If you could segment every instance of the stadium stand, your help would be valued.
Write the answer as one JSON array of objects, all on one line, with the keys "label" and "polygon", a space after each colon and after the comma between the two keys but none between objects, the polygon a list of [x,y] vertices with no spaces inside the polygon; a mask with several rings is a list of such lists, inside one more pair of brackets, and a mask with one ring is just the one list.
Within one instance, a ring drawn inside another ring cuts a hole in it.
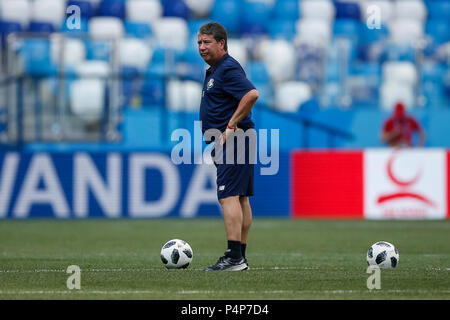
[{"label": "stadium stand", "polygon": [[[52,112],[68,112],[78,116],[92,107],[92,114],[101,117],[101,110],[112,108],[119,114],[128,108],[150,109],[155,107],[169,111],[195,112],[201,92],[205,64],[197,53],[196,38],[198,28],[207,21],[217,21],[227,28],[229,35],[229,52],[242,64],[250,78],[261,91],[257,107],[287,113],[298,113],[303,104],[319,101],[321,110],[333,109],[358,110],[369,108],[389,112],[397,99],[402,99],[409,110],[448,109],[450,105],[450,53],[450,1],[443,0],[187,0],[0,0],[0,29],[2,44],[2,78],[21,73],[25,77],[30,77],[34,93],[19,100],[26,110],[47,101],[56,101]],[[17,99],[6,98],[3,93],[0,107],[6,109],[18,105]],[[39,92],[40,81],[51,97],[43,97]],[[109,77],[109,81],[94,78],[98,75],[95,70],[100,70],[101,77]],[[57,107],[57,101],[69,101],[63,106]],[[84,96],[77,101],[74,94]],[[62,87],[70,88],[61,94]],[[120,127],[120,123],[113,123],[113,127]],[[68,95],[66,99],[58,97]]]}]

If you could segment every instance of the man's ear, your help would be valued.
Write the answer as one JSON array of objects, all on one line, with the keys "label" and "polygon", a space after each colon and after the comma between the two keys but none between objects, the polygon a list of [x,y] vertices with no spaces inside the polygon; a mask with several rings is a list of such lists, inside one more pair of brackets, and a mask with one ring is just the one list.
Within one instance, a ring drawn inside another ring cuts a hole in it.
[{"label": "man's ear", "polygon": [[221,46],[222,49],[226,48],[225,47],[225,39],[221,39],[219,42]]}]

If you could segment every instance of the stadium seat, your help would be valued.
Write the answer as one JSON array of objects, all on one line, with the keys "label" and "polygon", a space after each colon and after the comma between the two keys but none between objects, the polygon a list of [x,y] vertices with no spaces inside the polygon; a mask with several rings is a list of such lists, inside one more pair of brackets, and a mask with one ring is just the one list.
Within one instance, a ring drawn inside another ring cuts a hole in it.
[{"label": "stadium seat", "polygon": [[172,49],[177,51],[182,52],[186,49],[188,37],[188,29],[186,21],[184,19],[177,17],[163,17],[153,23],[153,30],[157,40],[160,46],[167,49]]},{"label": "stadium seat", "polygon": [[151,59],[152,53],[150,46],[142,40],[134,38],[125,38],[120,40],[119,45],[119,54],[120,66],[133,67],[140,71],[144,71],[147,67]]},{"label": "stadium seat", "polygon": [[202,86],[199,82],[194,81],[190,81],[170,80],[167,84],[166,88],[166,92],[167,106],[169,110],[174,111],[198,111],[201,102],[201,98]]},{"label": "stadium seat", "polygon": [[415,101],[414,88],[409,85],[396,82],[391,82],[387,81],[382,84],[380,88],[380,105],[381,109],[386,111],[393,112],[395,105],[398,101],[402,101],[407,109],[409,110],[415,107]]},{"label": "stadium seat", "polygon": [[108,39],[115,38],[122,38],[125,34],[123,22],[119,18],[115,17],[94,17],[89,20],[88,28],[90,36],[95,39],[110,38]]},{"label": "stadium seat", "polygon": [[96,121],[100,119],[104,110],[105,100],[105,85],[104,81],[97,79],[80,79],[73,82],[70,87],[70,105],[72,113],[82,119],[88,121]]},{"label": "stadium seat", "polygon": [[278,1],[274,1],[273,5],[272,14],[272,18],[276,20],[284,20],[295,21],[299,19],[301,15],[300,14],[300,10],[299,1],[297,0],[276,0]]},{"label": "stadium seat", "polygon": [[284,40],[264,40],[261,46],[262,61],[263,61],[271,77],[272,82],[275,83],[292,80],[294,76],[296,60],[294,46],[290,43]]},{"label": "stadium seat", "polygon": [[383,63],[382,68],[383,81],[390,82],[397,82],[399,83],[413,86],[417,84],[418,78],[418,73],[416,68],[414,64],[410,62],[400,62],[395,61]]},{"label": "stadium seat", "polygon": [[296,34],[296,20],[283,19],[273,19],[268,22],[268,34],[271,39],[283,39],[289,41],[294,41]]},{"label": "stadium seat", "polygon": [[162,0],[163,12],[163,16],[168,17],[176,17],[181,18],[187,20],[190,18],[190,10],[188,5],[182,0],[164,0],[163,2]]},{"label": "stadium seat", "polygon": [[359,20],[349,19],[345,19],[335,19],[333,26],[333,32],[334,36],[342,37],[346,38],[350,40],[358,46],[360,40],[363,27]]},{"label": "stadium seat", "polygon": [[50,44],[48,39],[34,38],[36,39],[25,39],[19,49],[20,58],[23,64],[24,70],[26,73],[37,76],[44,76],[56,73],[56,65],[51,61],[50,56]]},{"label": "stadium seat", "polygon": [[126,3],[126,20],[133,22],[147,23],[151,25],[153,22],[161,18],[163,13],[163,8],[159,0],[128,0]]},{"label": "stadium seat", "polygon": [[281,112],[297,112],[302,104],[308,100],[312,97],[312,92],[310,87],[307,83],[303,82],[291,81],[279,83],[275,88],[275,103],[274,105],[275,109]]},{"label": "stadium seat", "polygon": [[359,4],[356,0],[354,1],[336,1],[334,2],[336,9],[336,19],[353,19],[359,21],[361,18],[361,12]]},{"label": "stadium seat", "polygon": [[23,31],[21,23],[19,22],[1,21],[0,19],[0,24],[1,44],[2,48],[6,48],[7,44],[7,39],[10,34]]},{"label": "stadium seat", "polygon": [[422,23],[426,20],[427,16],[427,12],[425,4],[422,0],[403,0],[399,1],[394,1],[394,13],[395,19],[406,19],[415,20]]},{"label": "stadium seat", "polygon": [[[64,61],[64,65],[70,65],[74,66],[80,63],[85,60],[86,56],[86,49],[82,40],[73,38],[54,37],[50,39],[51,60],[54,64],[59,65],[60,61],[60,57],[63,57]],[[61,54],[61,48],[64,48],[64,52]]]},{"label": "stadium seat", "polygon": [[228,35],[231,37],[239,36],[240,27],[241,21],[241,0],[215,0],[211,12],[211,21],[215,21],[223,25],[227,30]]},{"label": "stadium seat", "polygon": [[331,23],[335,17],[335,7],[332,1],[328,0],[301,0],[300,3],[300,11],[302,14],[302,18],[309,19],[317,19]]},{"label": "stadium seat", "polygon": [[429,20],[426,22],[425,29],[425,33],[429,35],[431,38],[434,44],[442,44],[446,42],[450,41],[450,26],[448,20],[436,19],[432,19],[434,20]]},{"label": "stadium seat", "polygon": [[395,43],[402,44],[413,44],[413,45],[417,43],[417,41],[421,40],[424,34],[424,26],[422,22],[416,20],[408,19],[398,19],[394,21],[389,25],[390,35],[390,40]]},{"label": "stadium seat", "polygon": [[143,107],[165,106],[165,83],[163,78],[153,76],[149,76],[144,79],[144,81],[142,85],[140,94],[142,99],[142,103]]},{"label": "stadium seat", "polygon": [[90,39],[85,41],[85,44],[87,55],[86,59],[91,60],[99,60],[107,62],[110,62],[112,50],[113,50],[113,45],[111,41],[105,40],[96,40]]},{"label": "stadium seat", "polygon": [[303,18],[296,21],[296,39],[301,42],[304,42],[318,44],[323,46],[327,45],[332,35],[332,31],[331,26],[328,22],[324,23],[323,20],[317,19],[313,19]]},{"label": "stadium seat", "polygon": [[110,69],[109,64],[103,61],[93,60],[85,60],[78,63],[75,67],[75,71],[77,75],[81,77],[86,76],[91,76],[106,77],[110,74]]},{"label": "stadium seat", "polygon": [[263,0],[245,0],[242,4],[242,11],[241,24],[240,31],[242,35],[247,35],[251,36],[264,34],[268,32],[267,25],[270,20],[271,16],[271,5],[267,1]]},{"label": "stadium seat", "polygon": [[26,0],[2,0],[0,3],[0,20],[6,22],[17,22],[21,24],[21,30],[27,30],[29,23],[31,15],[31,5],[30,1]]},{"label": "stadium seat", "polygon": [[126,0],[104,0],[100,3],[99,10],[99,14],[100,16],[109,17],[115,17],[120,19],[124,19],[126,14],[125,4]]},{"label": "stadium seat", "polygon": [[153,34],[150,24],[143,22],[124,21],[124,25],[126,36],[132,37],[140,39],[150,38]]},{"label": "stadium seat", "polygon": [[212,7],[214,0],[185,0],[186,5],[190,8],[191,18],[202,19],[209,17]]},{"label": "stadium seat", "polygon": [[228,53],[241,64],[242,67],[245,68],[248,61],[248,56],[246,47],[244,42],[240,39],[235,39],[231,38],[233,39],[228,39],[227,43],[228,47]]},{"label": "stadium seat", "polygon": [[51,33],[56,31],[56,30],[53,24],[49,22],[31,21],[29,25],[28,31],[31,32]]},{"label": "stadium seat", "polygon": [[31,20],[35,21],[52,23],[55,29],[59,30],[63,22],[66,15],[66,4],[65,0],[35,0],[32,2],[31,13]]},{"label": "stadium seat", "polygon": [[448,22],[450,19],[450,2],[447,0],[435,0],[431,1],[426,1],[426,5],[429,17],[429,20],[443,20]]}]

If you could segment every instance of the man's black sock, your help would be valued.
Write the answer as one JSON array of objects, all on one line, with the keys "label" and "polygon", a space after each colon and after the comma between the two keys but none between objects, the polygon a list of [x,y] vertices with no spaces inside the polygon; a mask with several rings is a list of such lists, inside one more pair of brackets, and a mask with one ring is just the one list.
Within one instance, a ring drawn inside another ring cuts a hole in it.
[{"label": "man's black sock", "polygon": [[246,243],[241,243],[241,253],[243,258],[246,258],[246,245],[247,247]]},{"label": "man's black sock", "polygon": [[241,248],[241,242],[239,241],[232,241],[228,240],[228,248],[225,253],[225,255],[233,259],[239,259],[242,257]]}]

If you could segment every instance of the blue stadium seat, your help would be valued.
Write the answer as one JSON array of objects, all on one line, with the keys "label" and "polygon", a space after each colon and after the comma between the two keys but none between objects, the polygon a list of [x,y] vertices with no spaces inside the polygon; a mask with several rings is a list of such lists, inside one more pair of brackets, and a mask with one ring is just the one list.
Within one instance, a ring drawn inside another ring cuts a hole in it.
[{"label": "blue stadium seat", "polygon": [[294,20],[294,21],[300,18],[300,12],[299,1],[297,0],[277,0],[274,4],[272,11],[272,17],[275,19],[279,19]]},{"label": "blue stadium seat", "polygon": [[110,54],[112,50],[111,44],[112,43],[107,41],[101,40],[88,40],[90,41],[86,41],[85,45],[86,49],[86,58],[89,60],[99,60],[108,62],[110,59]]},{"label": "blue stadium seat", "polygon": [[215,0],[215,1],[211,10],[211,20],[219,23],[223,25],[227,30],[229,37],[233,37],[239,35],[240,28],[241,22],[240,23],[241,9],[241,0]]},{"label": "blue stadium seat", "polygon": [[267,69],[264,63],[260,61],[253,61],[248,64],[248,68],[249,74],[248,73],[249,78],[252,82],[263,83],[270,83],[270,77]]},{"label": "blue stadium seat", "polygon": [[0,19],[0,27],[1,41],[2,49],[7,47],[6,46],[7,36],[12,33],[17,32],[21,32],[22,30],[22,26],[20,22],[12,21],[1,21]]},{"label": "blue stadium seat", "polygon": [[430,0],[425,2],[428,12],[428,19],[431,20],[437,19],[442,20],[444,20],[448,22],[450,19],[450,2],[447,0],[436,0],[430,1]]},{"label": "blue stadium seat", "polygon": [[206,19],[191,19],[187,21],[189,33],[191,37],[194,36],[196,40],[199,28],[204,24],[210,22],[210,20]]},{"label": "blue stadium seat", "polygon": [[125,0],[104,0],[100,3],[99,10],[99,15],[102,16],[106,16],[117,17],[121,19],[125,18],[126,11],[125,6]]},{"label": "blue stadium seat", "polygon": [[136,93],[140,91],[138,86],[139,82],[135,80],[138,79],[139,74],[139,70],[137,68],[128,66],[122,66],[120,71],[122,75],[122,105],[125,106],[129,105],[133,97]]},{"label": "blue stadium seat", "polygon": [[31,21],[29,25],[28,30],[30,32],[34,32],[51,33],[56,31],[55,28],[52,23],[48,22],[32,21]]},{"label": "blue stadium seat", "polygon": [[184,19],[187,20],[189,19],[191,14],[189,8],[183,0],[164,0],[163,2],[162,0],[163,12],[163,16],[170,17],[179,17]]},{"label": "blue stadium seat", "polygon": [[334,2],[336,9],[336,19],[349,19],[360,20],[361,18],[361,11],[359,5],[355,0],[355,2],[343,1],[334,1]]},{"label": "blue stadium seat", "polygon": [[48,39],[28,39],[24,40],[23,44],[19,50],[19,54],[23,63],[25,72],[32,75],[45,76],[45,75],[54,74],[56,71],[56,66],[51,63],[50,54],[50,44]]},{"label": "blue stadium seat", "polygon": [[409,61],[414,63],[416,59],[416,52],[415,48],[411,45],[402,44],[394,43],[389,43],[391,44],[387,44],[386,48],[382,62],[385,61]]},{"label": "blue stadium seat", "polygon": [[127,36],[143,39],[143,38],[147,38],[152,36],[153,34],[151,27],[148,23],[135,22],[131,21],[124,21],[125,32]]},{"label": "blue stadium seat", "polygon": [[275,20],[270,20],[268,23],[268,33],[270,38],[273,39],[284,39],[288,41],[291,41],[295,38],[296,34],[296,24],[295,20],[283,19],[273,19]]},{"label": "blue stadium seat", "polygon": [[425,32],[432,37],[433,41],[433,43],[437,44],[441,44],[450,41],[450,29],[449,20],[435,19],[433,20],[428,20],[426,23],[425,28]]},{"label": "blue stadium seat", "polygon": [[74,5],[79,7],[80,8],[80,12],[81,18],[86,19],[90,19],[93,15],[94,17],[95,12],[92,1],[87,0],[69,0],[67,3],[67,7]]},{"label": "blue stadium seat", "polygon": [[263,34],[268,32],[267,24],[271,17],[271,8],[267,1],[259,0],[245,0],[242,5],[241,28],[241,34],[248,35],[259,34]]},{"label": "blue stadium seat", "polygon": [[358,44],[361,37],[362,27],[362,25],[360,21],[344,18],[346,19],[336,19],[333,26],[333,33],[335,36],[344,37],[349,39],[353,42],[357,44]]},{"label": "blue stadium seat", "polygon": [[165,83],[164,78],[160,77],[156,77],[151,75],[146,77],[142,85],[141,90],[142,103],[143,107],[161,106],[165,106]]}]

